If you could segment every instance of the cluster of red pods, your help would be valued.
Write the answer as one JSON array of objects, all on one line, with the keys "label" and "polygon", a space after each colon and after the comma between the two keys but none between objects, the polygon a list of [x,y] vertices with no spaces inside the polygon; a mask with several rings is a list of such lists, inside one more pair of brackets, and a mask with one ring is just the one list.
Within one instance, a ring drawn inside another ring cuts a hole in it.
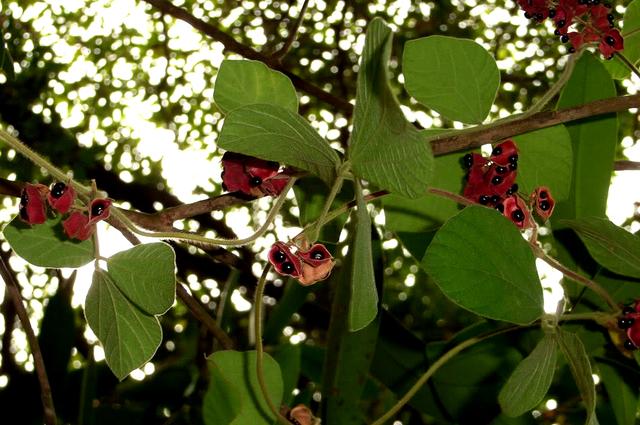
[{"label": "cluster of red pods", "polygon": [[327,278],[331,272],[335,263],[330,253],[324,245],[318,243],[314,244],[306,250],[302,249],[291,243],[286,243],[279,241],[274,244],[270,250],[268,256],[269,261],[278,273],[296,278],[302,285],[307,286]]},{"label": "cluster of red pods", "polygon": [[601,0],[518,0],[518,4],[525,12],[525,17],[541,22],[548,17],[553,20],[556,27],[555,34],[559,36],[562,42],[572,44],[568,51],[573,52],[586,43],[598,43],[598,49],[605,58],[610,59],[614,53],[623,49],[623,37],[615,27],[615,18],[612,12],[612,5],[608,3],[601,3]]},{"label": "cluster of red pods", "polygon": [[623,310],[622,316],[618,321],[618,328],[625,330],[627,338],[623,344],[626,349],[633,350],[640,348],[640,300],[634,302],[632,306],[626,306]]},{"label": "cluster of red pods", "polygon": [[81,240],[87,240],[95,231],[96,223],[109,217],[111,203],[110,199],[97,198],[93,199],[88,206],[80,207],[74,205],[76,193],[72,186],[56,181],[50,188],[44,185],[27,183],[21,193],[19,209],[19,216],[21,220],[31,225],[44,223],[48,217],[48,205],[54,213],[69,214],[63,222],[64,231],[69,238]]},{"label": "cluster of red pods", "polygon": [[480,204],[493,207],[499,211],[521,229],[533,227],[534,223],[529,209],[533,209],[540,218],[546,221],[551,215],[555,206],[555,202],[549,189],[544,186],[536,188],[530,196],[528,202],[519,195],[516,181],[518,165],[518,148],[513,140],[509,139],[494,147],[489,158],[485,158],[480,153],[466,154],[463,158],[463,165],[467,170],[466,183],[463,194],[465,198]]}]

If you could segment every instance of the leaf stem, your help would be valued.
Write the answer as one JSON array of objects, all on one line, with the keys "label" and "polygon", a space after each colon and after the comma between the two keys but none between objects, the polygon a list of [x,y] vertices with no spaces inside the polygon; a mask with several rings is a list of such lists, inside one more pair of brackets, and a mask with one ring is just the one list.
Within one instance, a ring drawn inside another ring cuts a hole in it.
[{"label": "leaf stem", "polygon": [[264,376],[263,358],[262,329],[262,308],[264,289],[267,282],[266,278],[271,268],[271,264],[267,264],[264,269],[260,278],[255,292],[254,305],[254,325],[256,337],[256,373],[262,394],[271,411],[275,415],[279,422],[288,425],[292,425],[276,408],[270,397]]},{"label": "leaf stem", "polygon": [[575,67],[575,64],[582,54],[584,50],[580,49],[577,53],[571,54],[562,73],[554,85],[532,106],[523,114],[517,117],[521,119],[527,118],[532,115],[542,110],[560,91],[568,81]]},{"label": "leaf stem", "polygon": [[622,61],[625,66],[633,73],[637,76],[640,77],[640,72],[636,66],[622,53],[620,52],[614,52],[615,56]]},{"label": "leaf stem", "polygon": [[344,178],[342,174],[339,174],[336,178],[326,199],[321,213],[311,230],[307,241],[310,245],[316,242],[319,236],[320,231],[322,227],[325,223],[325,219],[330,210],[332,204],[336,196],[339,192],[342,187],[343,181],[344,183]]},{"label": "leaf stem", "polygon": [[57,421],[50,384],[48,379],[42,354],[38,341],[31,326],[28,314],[24,306],[19,285],[4,259],[0,255],[0,274],[5,283],[9,295],[13,302],[18,316],[26,335],[30,347],[32,352],[36,374],[40,385],[41,399],[43,407],[43,411],[44,421],[46,425],[56,425]]},{"label": "leaf stem", "polygon": [[495,336],[521,328],[521,326],[514,325],[500,330],[495,331],[485,335],[471,338],[455,346],[444,354],[428,368],[428,369],[393,407],[370,425],[382,425],[393,418],[398,411],[411,400],[411,399],[429,379],[432,376],[446,363],[462,351],[478,343]]},{"label": "leaf stem", "polygon": [[289,33],[287,38],[284,43],[282,47],[272,55],[272,58],[279,60],[286,55],[289,51],[295,40],[300,27],[304,19],[305,14],[308,6],[309,0],[304,0],[303,4],[300,10],[297,18]]}]

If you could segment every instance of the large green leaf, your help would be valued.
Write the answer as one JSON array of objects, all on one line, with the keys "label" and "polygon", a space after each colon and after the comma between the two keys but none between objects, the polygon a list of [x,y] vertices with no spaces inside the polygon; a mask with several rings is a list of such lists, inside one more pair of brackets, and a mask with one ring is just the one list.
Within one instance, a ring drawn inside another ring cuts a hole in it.
[{"label": "large green leaf", "polygon": [[[203,412],[205,423],[209,425],[224,425],[228,424],[239,425],[271,425],[277,420],[264,399],[257,377],[256,368],[256,351],[243,352],[229,351],[218,351],[211,355],[208,360],[224,379],[226,383],[213,385],[208,391],[215,393],[205,395]],[[280,406],[282,398],[283,384],[279,365],[272,357],[264,352],[263,357],[264,378],[270,398],[275,406]],[[234,412],[239,412],[231,422],[219,421],[215,414],[218,410],[226,412],[224,417],[230,419]],[[230,397],[222,395],[216,395],[216,391],[223,391],[231,385],[236,389],[237,393]]]},{"label": "large green leaf", "polygon": [[[617,118],[613,113],[576,121],[566,125],[571,137],[573,152],[573,175],[569,199],[563,202],[557,202],[553,218],[575,218],[587,216],[600,216],[604,217],[610,180],[613,170],[613,163],[618,140],[617,127]],[[571,107],[597,100],[616,96],[616,90],[610,76],[601,63],[592,55],[586,52],[578,61],[570,78],[562,92],[557,107],[559,109]]]},{"label": "large green leaf", "polygon": [[378,295],[376,289],[372,257],[371,232],[371,221],[360,185],[356,181],[356,200],[357,204],[355,214],[355,231],[348,255],[352,257],[351,284],[351,295],[349,301],[349,307],[348,322],[350,331],[356,331],[364,328],[376,317],[377,311]]},{"label": "large green leaf", "polygon": [[92,284],[88,292],[85,303],[85,314],[87,322],[100,341],[103,346],[107,363],[115,375],[122,381],[130,372],[144,364],[152,358],[162,340],[162,331],[158,320],[153,316],[146,314],[128,300],[118,288],[116,284],[108,273],[100,269],[95,269],[93,276]]},{"label": "large green leaf", "polygon": [[202,416],[203,420],[206,425],[230,425],[240,413],[242,409],[242,404],[241,388],[237,385],[242,385],[242,381],[233,381],[227,378],[221,367],[211,360],[209,366],[210,378],[208,388],[203,398],[202,411]]},{"label": "large green leaf", "polygon": [[638,389],[637,380],[635,383],[633,378],[628,377],[628,374],[614,367],[607,363],[598,362],[598,373],[601,378],[608,395],[618,425],[627,425],[636,423],[636,414],[638,407]]},{"label": "large green leaf", "polygon": [[571,185],[573,156],[570,135],[563,125],[553,126],[520,135],[513,138],[517,143],[519,151],[518,176],[517,181],[520,187],[520,191],[525,197],[537,187],[542,186],[548,186],[556,202],[568,199]]},{"label": "large green leaf", "polygon": [[62,218],[49,219],[45,223],[31,226],[23,222],[16,216],[3,230],[4,236],[15,252],[29,263],[37,266],[53,268],[69,267],[74,268],[82,266],[94,260],[94,250],[92,240],[78,241],[71,240],[66,236],[60,222]]},{"label": "large green leaf", "polygon": [[595,416],[596,398],[595,387],[592,375],[592,371],[588,356],[584,347],[579,337],[575,334],[559,329],[557,336],[557,341],[562,352],[568,363],[575,381],[580,393],[587,412],[586,425],[598,424]]},{"label": "large green leaf", "polygon": [[252,104],[235,109],[226,117],[222,130],[217,141],[219,147],[231,151],[257,157],[262,159],[275,161],[306,170],[318,176],[327,183],[331,183],[336,175],[336,171],[340,164],[340,159],[338,155],[329,145],[307,122],[304,118],[297,114],[280,106],[268,104]]},{"label": "large green leaf", "polygon": [[561,223],[575,230],[587,248],[592,257],[601,265],[609,270],[622,275],[640,278],[640,237],[629,232],[615,225],[607,219],[595,217],[585,217],[574,220],[563,220]]},{"label": "large green leaf", "polygon": [[282,375],[283,385],[283,396],[281,404],[284,405],[290,405],[294,397],[293,392],[296,388],[300,374],[301,364],[301,346],[298,344],[284,344],[277,347],[276,351],[273,353],[273,357],[280,366]]},{"label": "large green leaf", "polygon": [[434,238],[422,261],[422,265],[447,297],[460,306],[484,317],[522,324],[530,323],[540,317],[543,312],[543,301],[542,290],[535,266],[535,259],[529,246],[515,226],[496,211],[485,207],[473,206],[466,208],[443,225]]},{"label": "large green leaf", "polygon": [[[636,64],[640,58],[640,1],[634,0],[626,6],[623,21],[624,50],[621,53],[632,63]],[[610,60],[603,59],[604,65],[611,74],[612,78],[619,79],[623,79],[629,77],[631,70],[617,56]]]},{"label": "large green leaf", "polygon": [[450,119],[467,123],[481,123],[489,112],[495,98],[500,81],[500,74],[495,60],[483,47],[471,40],[438,35],[434,35],[406,42],[403,56],[403,71],[407,92],[421,103]]},{"label": "large green leaf", "polygon": [[214,100],[221,110],[225,113],[242,106],[259,103],[267,103],[281,106],[293,112],[297,112],[298,101],[295,89],[288,77],[278,71],[271,69],[261,62],[250,60],[224,60],[220,66],[216,79],[214,96]]},{"label": "large green leaf", "polygon": [[14,80],[15,78],[15,73],[14,69],[13,60],[5,42],[3,32],[0,27],[0,67],[4,72],[7,78],[7,79]]},{"label": "large green leaf", "polygon": [[433,159],[430,145],[415,127],[406,120],[388,84],[387,65],[391,50],[392,32],[381,19],[375,18],[369,23],[358,74],[356,99],[352,134],[349,149],[349,158],[352,162],[353,172],[357,175],[395,193],[412,198],[418,197],[424,193],[431,180]]},{"label": "large green leaf", "polygon": [[175,253],[169,245],[163,242],[138,245],[128,250],[119,252],[107,260],[108,271],[114,282],[127,298],[148,314],[157,315],[165,313],[172,305],[175,299],[176,284],[175,273]]},{"label": "large green leaf", "polygon": [[504,413],[509,416],[519,416],[533,409],[540,403],[550,387],[555,370],[558,344],[554,335],[545,335],[540,341],[536,347],[518,366],[509,378],[499,394],[499,402]]}]

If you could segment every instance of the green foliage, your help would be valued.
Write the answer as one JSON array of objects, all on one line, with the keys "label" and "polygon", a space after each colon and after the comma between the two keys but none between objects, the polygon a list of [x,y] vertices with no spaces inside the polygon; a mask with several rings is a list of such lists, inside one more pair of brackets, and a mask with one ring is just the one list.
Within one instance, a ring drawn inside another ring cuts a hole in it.
[{"label": "green foliage", "polygon": [[[230,424],[237,425],[252,424],[259,425],[275,423],[275,418],[263,397],[256,374],[256,352],[217,351],[208,358],[208,362],[212,367],[211,379],[217,381],[214,385],[210,386],[205,397],[203,407],[203,418],[206,425],[225,425]],[[270,398],[275,406],[279,406],[282,398],[283,383],[279,365],[272,357],[264,353],[264,377]]]},{"label": "green foliage", "polygon": [[431,180],[433,161],[430,145],[415,127],[407,121],[389,87],[387,69],[391,50],[392,32],[381,19],[373,19],[368,26],[358,77],[353,125],[348,154],[355,175],[403,196],[414,198],[423,195]]},{"label": "green foliage", "polygon": [[[466,208],[443,225],[432,241],[421,264],[447,297],[460,306],[484,317],[522,324],[530,323],[541,316],[543,304],[542,291],[535,267],[535,259],[530,248],[514,225],[497,212],[484,207],[471,206]],[[451,264],[452,258],[460,259],[453,268]]]},{"label": "green foliage", "polygon": [[[615,415],[618,425],[636,424],[636,415],[638,407],[638,388],[628,376],[611,365],[603,362],[597,362],[597,372],[600,377],[608,395],[610,403]],[[636,371],[631,372],[636,374]]]},{"label": "green foliage", "polygon": [[555,370],[557,355],[558,344],[554,335],[548,333],[540,341],[532,352],[518,366],[511,375],[500,392],[499,399],[502,410],[506,415],[514,417],[519,416],[536,407],[547,393],[552,381]]},{"label": "green foliage", "polygon": [[4,237],[18,255],[33,265],[52,268],[71,267],[80,267],[94,260],[94,249],[92,240],[82,241],[70,240],[64,233],[61,222],[61,218],[50,218],[44,224],[30,226],[16,217],[3,230]]},{"label": "green foliage", "polygon": [[227,113],[239,107],[254,104],[271,104],[280,106],[295,113],[298,108],[298,101],[296,92],[290,80],[282,73],[268,68],[263,62],[248,60],[225,60],[221,64],[217,75],[214,96],[214,100],[223,112]]},{"label": "green foliage", "polygon": [[421,103],[450,119],[470,123],[481,123],[487,116],[495,98],[500,81],[500,73],[493,57],[481,46],[471,40],[457,38],[446,36],[436,35],[406,42],[403,58],[403,70],[406,80],[405,84],[408,92]]},{"label": "green foliage", "polygon": [[122,381],[130,372],[148,362],[156,351],[162,340],[162,331],[157,318],[142,311],[125,297],[112,277],[104,270],[96,269],[93,275],[93,280],[85,302],[85,314],[87,322],[100,341],[103,346],[107,363],[115,375]]},{"label": "green foliage", "polygon": [[122,251],[114,255],[107,260],[108,272],[120,291],[133,303],[147,314],[154,315],[164,314],[174,302],[176,286],[175,271],[175,254],[172,248],[164,242],[154,243],[134,246],[128,250]]},{"label": "green foliage", "polygon": [[316,175],[329,184],[333,181],[340,163],[338,155],[329,145],[301,116],[280,106],[268,104],[253,104],[235,109],[227,117],[217,142],[219,147],[230,151],[252,156],[267,160],[277,161],[306,170]]}]

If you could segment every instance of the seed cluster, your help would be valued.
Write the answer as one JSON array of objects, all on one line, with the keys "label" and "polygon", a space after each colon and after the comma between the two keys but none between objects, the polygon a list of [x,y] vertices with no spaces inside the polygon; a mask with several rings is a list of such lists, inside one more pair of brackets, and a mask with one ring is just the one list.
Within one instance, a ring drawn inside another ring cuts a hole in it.
[{"label": "seed cluster", "polygon": [[223,156],[222,161],[223,167],[222,178],[223,182],[222,186],[224,190],[232,192],[239,191],[251,196],[260,197],[269,195],[274,196],[279,195],[287,184],[289,177],[283,172],[279,172],[280,166],[277,162],[268,161],[241,154],[230,152],[226,152]]},{"label": "seed cluster", "polygon": [[633,350],[640,348],[640,300],[634,302],[632,306],[627,306],[623,309],[622,316],[618,321],[618,327],[625,331],[627,338],[623,344],[626,349]]},{"label": "seed cluster", "polygon": [[296,278],[303,285],[310,285],[318,281],[326,279],[330,273],[334,265],[333,257],[324,245],[316,243],[306,250],[300,249],[294,245],[278,241],[274,244],[270,250],[268,256],[269,261],[278,273]]}]

